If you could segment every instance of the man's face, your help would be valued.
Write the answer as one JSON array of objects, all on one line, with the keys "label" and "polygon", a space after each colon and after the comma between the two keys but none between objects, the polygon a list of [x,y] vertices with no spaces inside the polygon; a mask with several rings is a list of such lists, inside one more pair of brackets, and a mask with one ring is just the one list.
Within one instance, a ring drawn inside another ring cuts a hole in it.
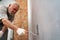
[{"label": "man's face", "polygon": [[8,12],[12,15],[13,15],[18,11],[19,7],[17,5],[13,4],[11,4],[8,9]]}]

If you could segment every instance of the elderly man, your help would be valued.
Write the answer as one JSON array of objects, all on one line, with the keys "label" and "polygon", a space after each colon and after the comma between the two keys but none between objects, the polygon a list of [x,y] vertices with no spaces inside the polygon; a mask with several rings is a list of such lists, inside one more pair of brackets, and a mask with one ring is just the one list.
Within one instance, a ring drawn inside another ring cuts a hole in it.
[{"label": "elderly man", "polygon": [[[12,3],[14,4],[9,4],[9,6],[7,7],[4,6],[0,7],[0,31],[1,29],[0,34],[0,39],[2,36],[5,37],[3,36],[4,32],[8,29],[6,28],[10,28],[17,32],[18,36],[19,35],[25,34],[26,31],[24,29],[20,28],[19,28],[11,23],[13,21],[15,13],[18,11],[19,7],[20,6],[16,3]],[[0,40],[6,40],[3,38],[1,39]]]}]

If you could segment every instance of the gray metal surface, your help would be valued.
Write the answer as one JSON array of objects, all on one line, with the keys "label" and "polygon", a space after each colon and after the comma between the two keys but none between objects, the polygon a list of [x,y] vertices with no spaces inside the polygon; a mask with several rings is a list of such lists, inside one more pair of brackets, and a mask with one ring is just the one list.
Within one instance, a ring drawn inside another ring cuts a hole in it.
[{"label": "gray metal surface", "polygon": [[[35,24],[38,24],[39,30],[39,40],[60,40],[60,0],[32,0],[32,12],[33,16],[32,14],[33,18],[32,17],[33,21],[33,27],[35,27]],[[32,30],[33,30],[33,29],[32,28]],[[34,38],[34,40],[35,40],[35,39]]]}]

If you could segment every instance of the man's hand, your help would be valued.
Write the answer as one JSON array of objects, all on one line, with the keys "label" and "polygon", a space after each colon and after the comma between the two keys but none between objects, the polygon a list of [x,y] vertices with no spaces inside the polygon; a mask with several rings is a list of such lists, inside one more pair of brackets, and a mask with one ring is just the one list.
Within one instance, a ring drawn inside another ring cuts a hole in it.
[{"label": "man's hand", "polygon": [[22,36],[27,34],[27,31],[25,29],[19,28],[18,27],[17,31],[16,31],[19,36]]},{"label": "man's hand", "polygon": [[3,23],[6,27],[11,25],[11,22],[7,19],[3,18],[2,21]]},{"label": "man's hand", "polygon": [[21,28],[18,28],[16,32],[17,32],[17,34],[21,36],[25,34],[25,30]]}]

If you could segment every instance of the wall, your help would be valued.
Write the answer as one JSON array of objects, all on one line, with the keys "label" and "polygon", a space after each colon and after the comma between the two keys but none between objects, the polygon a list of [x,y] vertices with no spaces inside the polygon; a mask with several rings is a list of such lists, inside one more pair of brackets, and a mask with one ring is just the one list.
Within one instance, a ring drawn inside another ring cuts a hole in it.
[{"label": "wall", "polygon": [[[14,22],[15,20],[14,24],[19,27],[22,28],[26,29],[28,32],[28,18],[27,5],[27,0],[16,0],[16,3],[17,1],[20,7],[19,11],[17,12],[15,16],[15,19]],[[20,36],[19,37],[15,31],[14,34],[14,40],[28,40],[28,35]]]},{"label": "wall", "polygon": [[[35,27],[35,23],[36,25],[38,23],[39,31],[39,40],[60,40],[60,0],[32,0],[32,8],[33,12],[32,10],[33,18],[33,27]],[[34,18],[37,17],[37,20]],[[37,23],[35,22],[36,20],[37,22]],[[37,15],[36,16],[36,14],[37,14]],[[32,30],[33,30],[33,29],[32,28]]]}]

